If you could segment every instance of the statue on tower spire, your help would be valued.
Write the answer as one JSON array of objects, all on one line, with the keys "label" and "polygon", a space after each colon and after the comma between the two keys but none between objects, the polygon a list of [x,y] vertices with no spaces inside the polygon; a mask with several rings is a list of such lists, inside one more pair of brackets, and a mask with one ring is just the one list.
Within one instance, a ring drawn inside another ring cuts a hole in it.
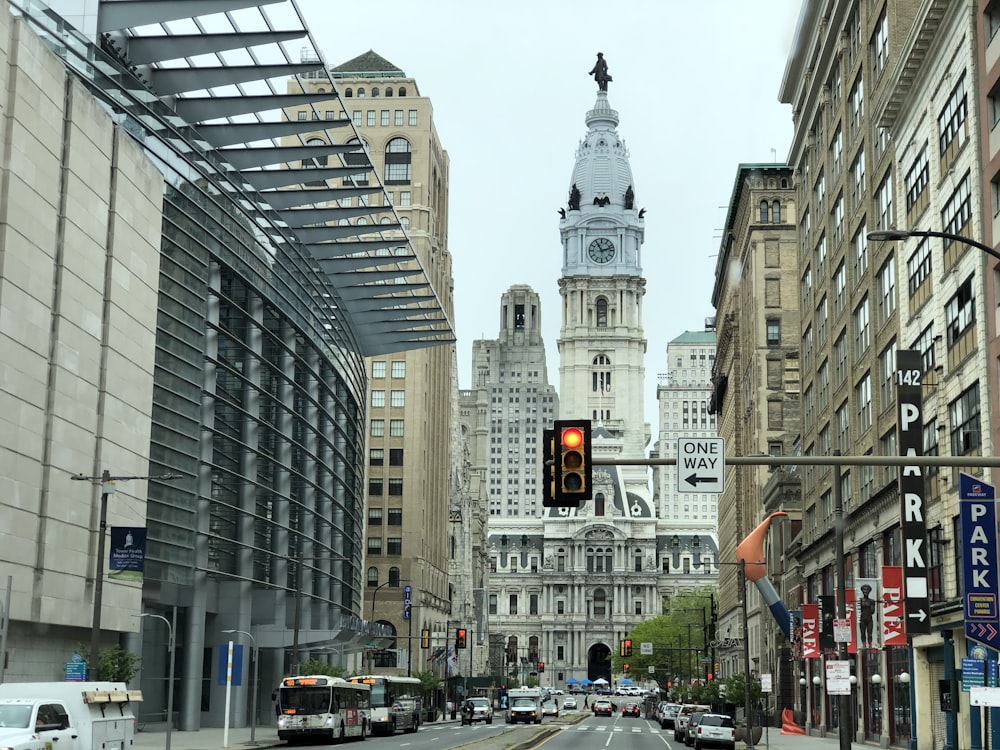
[{"label": "statue on tower spire", "polygon": [[597,52],[597,60],[589,75],[594,76],[595,81],[598,83],[599,91],[603,92],[607,92],[608,83],[612,81],[612,77],[608,73],[608,66],[602,52]]}]

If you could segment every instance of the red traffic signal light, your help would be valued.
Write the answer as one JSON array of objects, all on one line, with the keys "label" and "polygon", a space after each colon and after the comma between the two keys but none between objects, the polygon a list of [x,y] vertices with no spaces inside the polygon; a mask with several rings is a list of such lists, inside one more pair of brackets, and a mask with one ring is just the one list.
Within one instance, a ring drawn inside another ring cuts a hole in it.
[{"label": "red traffic signal light", "polygon": [[624,663],[623,666],[623,671],[627,673],[628,672],[630,667],[629,663]]},{"label": "red traffic signal light", "polygon": [[541,673],[545,671],[545,664],[543,661],[539,661],[538,664],[538,672]]},{"label": "red traffic signal light", "polygon": [[714,678],[714,677],[713,673],[709,672],[707,675],[707,679],[708,681],[712,681]]},{"label": "red traffic signal light", "polygon": [[554,424],[554,437],[557,444],[554,448],[554,462],[555,470],[554,505],[562,507],[578,507],[580,501],[592,499],[591,433],[591,422],[587,420],[556,420]]},{"label": "red traffic signal light", "polygon": [[620,656],[625,657],[630,657],[632,654],[632,639],[625,639],[621,641],[620,650]]},{"label": "red traffic signal light", "polygon": [[456,630],[456,648],[463,649],[467,647],[467,629],[461,628]]}]

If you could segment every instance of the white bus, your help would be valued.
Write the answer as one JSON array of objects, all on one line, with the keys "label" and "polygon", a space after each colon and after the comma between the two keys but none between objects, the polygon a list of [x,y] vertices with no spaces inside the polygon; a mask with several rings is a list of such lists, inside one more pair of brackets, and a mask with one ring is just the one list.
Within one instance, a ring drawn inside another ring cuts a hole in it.
[{"label": "white bus", "polygon": [[349,678],[351,682],[370,686],[370,705],[371,735],[381,734],[392,735],[396,730],[396,724],[393,714],[392,707],[397,700],[405,696],[417,697],[421,696],[421,683],[419,679],[412,677],[388,675],[360,675]]},{"label": "white bus", "polygon": [[278,716],[277,723],[279,739],[286,740],[290,744],[307,740],[330,741],[341,742],[348,738],[364,740],[370,729],[370,688],[365,684],[358,684],[340,678],[323,675],[284,677],[277,691]]}]

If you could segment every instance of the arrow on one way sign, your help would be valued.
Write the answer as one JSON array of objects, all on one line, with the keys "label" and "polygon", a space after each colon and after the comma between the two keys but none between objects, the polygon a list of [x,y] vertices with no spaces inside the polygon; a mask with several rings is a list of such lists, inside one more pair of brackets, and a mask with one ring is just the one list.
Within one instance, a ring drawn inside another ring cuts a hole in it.
[{"label": "arrow on one way sign", "polygon": [[908,618],[915,618],[922,622],[926,619],[927,615],[923,609],[919,609],[916,613],[912,613],[908,614]]},{"label": "arrow on one way sign", "polygon": [[720,478],[713,476],[699,476],[696,474],[692,474],[684,479],[685,481],[695,487],[700,483],[718,483]]}]

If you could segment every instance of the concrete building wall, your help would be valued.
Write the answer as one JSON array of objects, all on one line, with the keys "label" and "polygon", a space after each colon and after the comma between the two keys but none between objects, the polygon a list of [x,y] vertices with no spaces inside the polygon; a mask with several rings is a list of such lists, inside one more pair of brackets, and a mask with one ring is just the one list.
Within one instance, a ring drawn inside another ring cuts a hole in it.
[{"label": "concrete building wall", "polygon": [[[0,445],[0,561],[12,584],[7,680],[58,680],[64,676],[66,662],[89,631],[93,599],[101,483],[69,481],[72,474],[99,475],[105,467],[118,476],[148,474],[156,322],[162,177],[137,143],[118,126],[77,79],[66,76],[63,62],[5,4],[0,10],[0,35],[8,84],[2,94],[4,159],[0,166],[0,417],[4,437]],[[136,632],[142,585],[105,578],[102,625],[105,631]],[[108,505],[109,526],[145,526],[145,482],[120,482]]]}]

